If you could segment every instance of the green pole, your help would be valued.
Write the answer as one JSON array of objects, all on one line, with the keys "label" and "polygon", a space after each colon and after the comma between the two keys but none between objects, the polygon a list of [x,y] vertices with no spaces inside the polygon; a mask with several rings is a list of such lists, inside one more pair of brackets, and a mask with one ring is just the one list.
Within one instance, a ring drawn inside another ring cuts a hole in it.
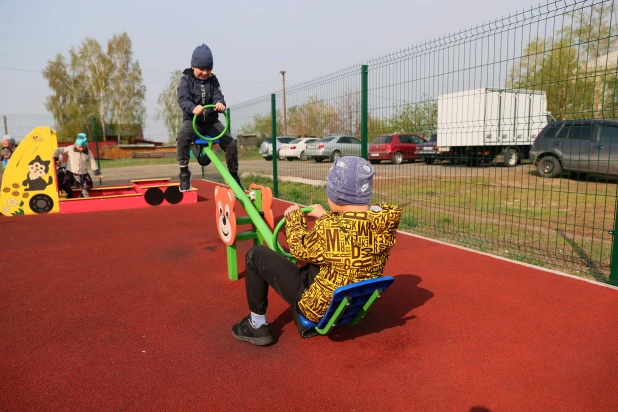
[{"label": "green pole", "polygon": [[[97,125],[97,121],[96,116],[93,116],[93,133],[95,141],[96,156],[97,160],[97,164],[99,171],[101,171],[100,160],[99,151],[98,140]],[[100,178],[99,180],[99,184],[102,185],[102,182]]]},{"label": "green pole", "polygon": [[272,151],[273,173],[273,195],[276,199],[279,195],[278,184],[277,159],[277,143],[276,136],[277,138],[276,117],[276,101],[275,94],[271,94],[271,107],[272,139],[273,153]]},{"label": "green pole", "polygon": [[[227,108],[227,118],[228,120],[226,121],[230,122],[230,108]],[[229,125],[228,129],[230,132],[231,135],[231,123],[229,123]]]},{"label": "green pole", "polygon": [[[609,282],[611,285],[618,286],[618,245],[616,245],[616,234],[618,234],[618,209],[615,210],[615,218],[614,229],[611,233],[613,237],[612,248],[611,262]],[[616,207],[618,208],[618,198],[616,202]]]},{"label": "green pole", "polygon": [[368,159],[368,90],[368,65],[362,65],[361,68],[361,144],[361,158]]}]

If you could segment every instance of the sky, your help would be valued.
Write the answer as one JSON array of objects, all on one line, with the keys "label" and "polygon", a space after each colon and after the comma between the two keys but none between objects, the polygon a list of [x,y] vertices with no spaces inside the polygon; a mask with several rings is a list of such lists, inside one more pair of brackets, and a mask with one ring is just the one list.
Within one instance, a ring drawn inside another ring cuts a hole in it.
[{"label": "sky", "polygon": [[46,113],[45,100],[50,91],[41,71],[58,52],[66,56],[71,47],[78,47],[86,37],[95,38],[105,48],[109,39],[116,33],[127,32],[133,43],[134,58],[139,62],[146,90],[146,113],[155,113],[157,98],[173,71],[189,67],[192,52],[196,46],[206,43],[214,54],[214,68],[229,106],[282,90],[280,70],[286,70],[286,87],[312,79],[352,65],[505,16],[529,8],[530,4],[514,0],[468,0],[417,1],[317,0],[308,1],[278,0],[230,0],[218,2],[191,2],[115,0],[92,2],[69,0],[46,1],[0,0],[0,114],[38,115]]}]

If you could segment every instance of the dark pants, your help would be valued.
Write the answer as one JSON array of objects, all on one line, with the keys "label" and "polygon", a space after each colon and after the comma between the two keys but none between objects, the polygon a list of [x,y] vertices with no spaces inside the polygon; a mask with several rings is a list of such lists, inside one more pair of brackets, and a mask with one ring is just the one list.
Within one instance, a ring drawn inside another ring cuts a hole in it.
[{"label": "dark pants", "polygon": [[310,286],[319,270],[316,265],[307,265],[300,268],[289,260],[270,249],[260,245],[252,248],[246,253],[246,273],[245,278],[247,299],[250,311],[260,315],[265,314],[268,306],[268,295],[270,286],[291,306],[294,321],[300,332],[305,338],[314,335],[301,325],[298,318],[299,312],[297,303],[306,289]]},{"label": "dark pants", "polygon": [[[176,139],[177,145],[177,158],[178,164],[182,167],[188,166],[190,155],[189,151],[191,147],[196,158],[198,159],[201,147],[192,144],[197,137],[193,129],[192,121],[188,120],[183,120]],[[228,130],[220,139],[219,146],[226,152],[226,161],[228,170],[233,177],[237,180],[238,172],[238,151],[236,143]],[[213,123],[203,124],[197,123],[198,130],[204,136],[214,137],[219,135],[225,127],[222,123],[217,120]]]}]

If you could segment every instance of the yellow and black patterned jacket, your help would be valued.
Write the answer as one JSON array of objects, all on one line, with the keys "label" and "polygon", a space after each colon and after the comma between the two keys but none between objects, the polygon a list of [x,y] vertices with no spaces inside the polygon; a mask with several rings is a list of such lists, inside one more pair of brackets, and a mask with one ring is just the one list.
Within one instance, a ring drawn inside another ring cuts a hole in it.
[{"label": "yellow and black patterned jacket", "polygon": [[299,260],[314,264],[320,267],[319,272],[311,285],[302,296],[298,304],[300,310],[309,321],[318,322],[326,312],[336,288],[359,281],[383,276],[384,267],[390,254],[390,250],[395,244],[396,232],[401,218],[401,208],[386,204],[380,204],[365,212],[325,213],[321,218],[317,219],[312,230],[308,232],[304,214],[300,211],[295,211],[286,215],[286,232],[291,254]]}]

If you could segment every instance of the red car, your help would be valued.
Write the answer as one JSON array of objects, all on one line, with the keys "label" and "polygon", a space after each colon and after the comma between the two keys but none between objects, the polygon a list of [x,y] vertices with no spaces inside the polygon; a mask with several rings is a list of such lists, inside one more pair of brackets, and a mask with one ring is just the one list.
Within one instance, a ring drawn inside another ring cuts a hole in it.
[{"label": "red car", "polygon": [[421,136],[414,134],[393,134],[389,135],[378,136],[370,145],[368,149],[370,162],[374,164],[378,163],[383,160],[390,160],[394,164],[400,164],[405,161],[413,161],[419,158],[416,153],[418,148],[415,145],[425,143],[426,139]]}]

